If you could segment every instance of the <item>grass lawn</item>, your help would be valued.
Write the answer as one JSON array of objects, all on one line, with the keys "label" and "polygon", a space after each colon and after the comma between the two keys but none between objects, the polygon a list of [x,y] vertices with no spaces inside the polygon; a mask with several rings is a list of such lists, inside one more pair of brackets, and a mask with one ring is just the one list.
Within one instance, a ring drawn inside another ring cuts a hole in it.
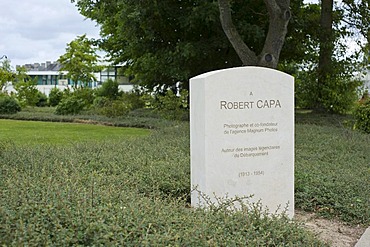
[{"label": "grass lawn", "polygon": [[64,144],[79,142],[92,142],[117,140],[123,138],[148,135],[150,131],[146,129],[132,128],[120,128],[108,126],[86,124],[68,123],[49,122],[29,121],[5,120],[0,118],[0,141],[8,141],[10,140],[16,144],[30,144],[34,145],[41,144]]}]

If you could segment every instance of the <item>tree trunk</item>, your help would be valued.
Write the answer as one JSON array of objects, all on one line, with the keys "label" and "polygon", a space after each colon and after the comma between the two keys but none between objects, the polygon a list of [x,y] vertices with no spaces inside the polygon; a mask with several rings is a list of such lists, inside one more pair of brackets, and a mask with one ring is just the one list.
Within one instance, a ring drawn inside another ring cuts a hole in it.
[{"label": "tree trunk", "polygon": [[320,37],[319,35],[320,43],[320,47],[318,69],[318,88],[317,86],[318,94],[318,99],[317,106],[321,108],[322,95],[322,91],[325,85],[330,78],[329,78],[332,73],[332,58],[334,46],[333,43],[333,29],[332,25],[333,21],[333,0],[322,0],[321,6],[320,27]]},{"label": "tree trunk", "polygon": [[269,28],[261,54],[257,55],[245,44],[232,21],[230,0],[218,0],[220,14],[220,18],[223,29],[230,42],[244,65],[254,65],[272,68],[276,68],[278,63],[281,50],[283,46],[285,37],[287,32],[287,27],[291,14],[289,9],[290,1],[288,0],[264,0],[269,14]]}]

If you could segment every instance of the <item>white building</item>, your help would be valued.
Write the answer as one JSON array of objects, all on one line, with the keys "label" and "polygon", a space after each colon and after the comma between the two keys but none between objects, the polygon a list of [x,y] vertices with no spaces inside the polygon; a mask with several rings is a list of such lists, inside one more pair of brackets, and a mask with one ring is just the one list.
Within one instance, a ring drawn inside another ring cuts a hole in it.
[{"label": "white building", "polygon": [[[69,88],[69,89],[73,90],[74,82],[66,77],[67,72],[63,71],[60,71],[61,65],[57,62],[52,62],[48,61],[45,63],[40,63],[28,64],[22,65],[28,70],[27,74],[33,79],[37,81],[37,86],[38,90],[48,96],[50,92],[53,88],[58,88],[62,90]],[[127,92],[133,89],[133,85],[130,82],[129,78],[119,74],[119,68],[122,66],[106,66],[103,70],[95,74],[97,81],[93,81],[88,83],[88,87],[92,88],[96,88],[102,85],[106,80],[111,79],[117,81],[119,85],[119,89],[123,91]],[[10,92],[15,91],[11,84],[6,87],[6,91]],[[81,82],[77,82],[78,86]]]}]

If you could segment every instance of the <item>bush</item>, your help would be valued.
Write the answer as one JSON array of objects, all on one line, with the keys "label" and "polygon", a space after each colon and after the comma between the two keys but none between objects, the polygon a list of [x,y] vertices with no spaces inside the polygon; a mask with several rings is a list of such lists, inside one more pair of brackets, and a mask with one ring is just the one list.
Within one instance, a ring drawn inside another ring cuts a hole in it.
[{"label": "bush", "polygon": [[98,96],[100,97],[96,97],[93,102],[93,107],[97,110],[102,109],[100,108],[104,107],[110,103],[110,100],[106,97]]},{"label": "bush", "polygon": [[73,95],[73,96],[68,97],[63,99],[62,100],[58,105],[56,109],[55,114],[60,115],[75,115],[81,112],[84,108],[86,104],[84,100],[79,98],[78,97]]},{"label": "bush", "polygon": [[115,99],[119,96],[119,92],[118,83],[115,81],[110,79],[108,80],[102,84],[102,86],[96,90],[96,92],[97,96],[104,97],[111,99]]},{"label": "bush", "polygon": [[46,95],[44,93],[38,92],[37,96],[38,100],[36,103],[36,106],[39,107],[44,107],[48,105],[48,99]]},{"label": "bush", "polygon": [[355,127],[355,128],[365,132],[366,133],[370,133],[370,98],[367,98],[367,99],[359,103],[354,112],[355,122],[356,120]]},{"label": "bush", "polygon": [[335,113],[344,114],[352,110],[353,110],[356,101],[358,97],[356,89],[360,86],[360,82],[349,78],[334,77],[329,79],[326,85],[323,86],[321,90],[322,90],[321,103],[324,107],[326,109],[330,112]]},{"label": "bush", "polygon": [[314,109],[318,109],[325,110],[332,113],[343,114],[348,112],[353,109],[357,98],[357,88],[362,84],[358,81],[354,80],[350,77],[345,75],[333,75],[327,79],[325,85],[319,85],[317,79],[317,73],[303,71],[295,73],[295,103],[297,108]]},{"label": "bush", "polygon": [[188,91],[186,90],[181,90],[180,95],[178,96],[171,90],[167,90],[164,95],[158,95],[156,96],[157,100],[153,102],[153,106],[155,109],[163,118],[173,120],[187,120],[188,118]]},{"label": "bush", "polygon": [[128,93],[124,93],[119,97],[115,101],[110,98],[102,96],[97,97],[94,99],[93,106],[96,113],[102,115],[109,117],[118,117],[127,115],[131,110],[142,108],[146,105],[139,94],[132,92]]},{"label": "bush", "polygon": [[84,101],[85,105],[85,107],[88,107],[92,105],[94,101],[95,97],[94,92],[95,91],[89,88],[79,88],[72,92],[72,95]]},{"label": "bush", "polygon": [[40,93],[36,87],[36,83],[33,81],[29,81],[25,82],[19,82],[14,85],[15,90],[16,88],[17,94],[17,98],[22,106],[36,106],[36,105],[39,101],[39,93]]},{"label": "bush", "polygon": [[126,92],[121,94],[120,99],[126,103],[127,104],[131,105],[132,110],[143,108],[145,107],[145,102],[141,93],[136,91],[131,91],[133,92]]},{"label": "bush", "polygon": [[49,98],[49,105],[55,107],[53,106],[57,106],[59,104],[63,97],[63,93],[60,89],[56,88],[54,88],[50,91]]},{"label": "bush", "polygon": [[59,115],[75,115],[79,113],[83,110],[88,108],[93,105],[94,99],[95,98],[93,89],[87,88],[79,88],[74,91],[66,90],[63,94],[62,100],[59,103],[56,109],[55,113]]},{"label": "bush", "polygon": [[21,111],[21,107],[18,101],[15,99],[9,96],[5,95],[0,95],[0,114],[13,114],[18,112]]},{"label": "bush", "polygon": [[117,117],[124,116],[128,114],[132,108],[131,109],[131,105],[126,103],[121,100],[113,100],[115,101],[110,101],[106,102],[104,107],[102,109],[101,107],[100,113],[108,117]]}]

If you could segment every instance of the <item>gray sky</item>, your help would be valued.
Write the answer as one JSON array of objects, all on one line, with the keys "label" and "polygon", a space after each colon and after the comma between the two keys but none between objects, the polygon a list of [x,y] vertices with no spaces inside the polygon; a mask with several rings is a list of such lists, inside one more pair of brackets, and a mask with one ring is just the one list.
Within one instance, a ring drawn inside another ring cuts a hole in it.
[{"label": "gray sky", "polygon": [[80,15],[76,7],[68,0],[0,0],[0,57],[5,54],[11,61],[11,65],[15,68],[16,65],[22,65],[28,63],[41,63],[47,61],[56,61],[60,55],[65,54],[66,45],[78,36],[86,33],[89,38],[99,38],[99,28],[91,21]]}]

